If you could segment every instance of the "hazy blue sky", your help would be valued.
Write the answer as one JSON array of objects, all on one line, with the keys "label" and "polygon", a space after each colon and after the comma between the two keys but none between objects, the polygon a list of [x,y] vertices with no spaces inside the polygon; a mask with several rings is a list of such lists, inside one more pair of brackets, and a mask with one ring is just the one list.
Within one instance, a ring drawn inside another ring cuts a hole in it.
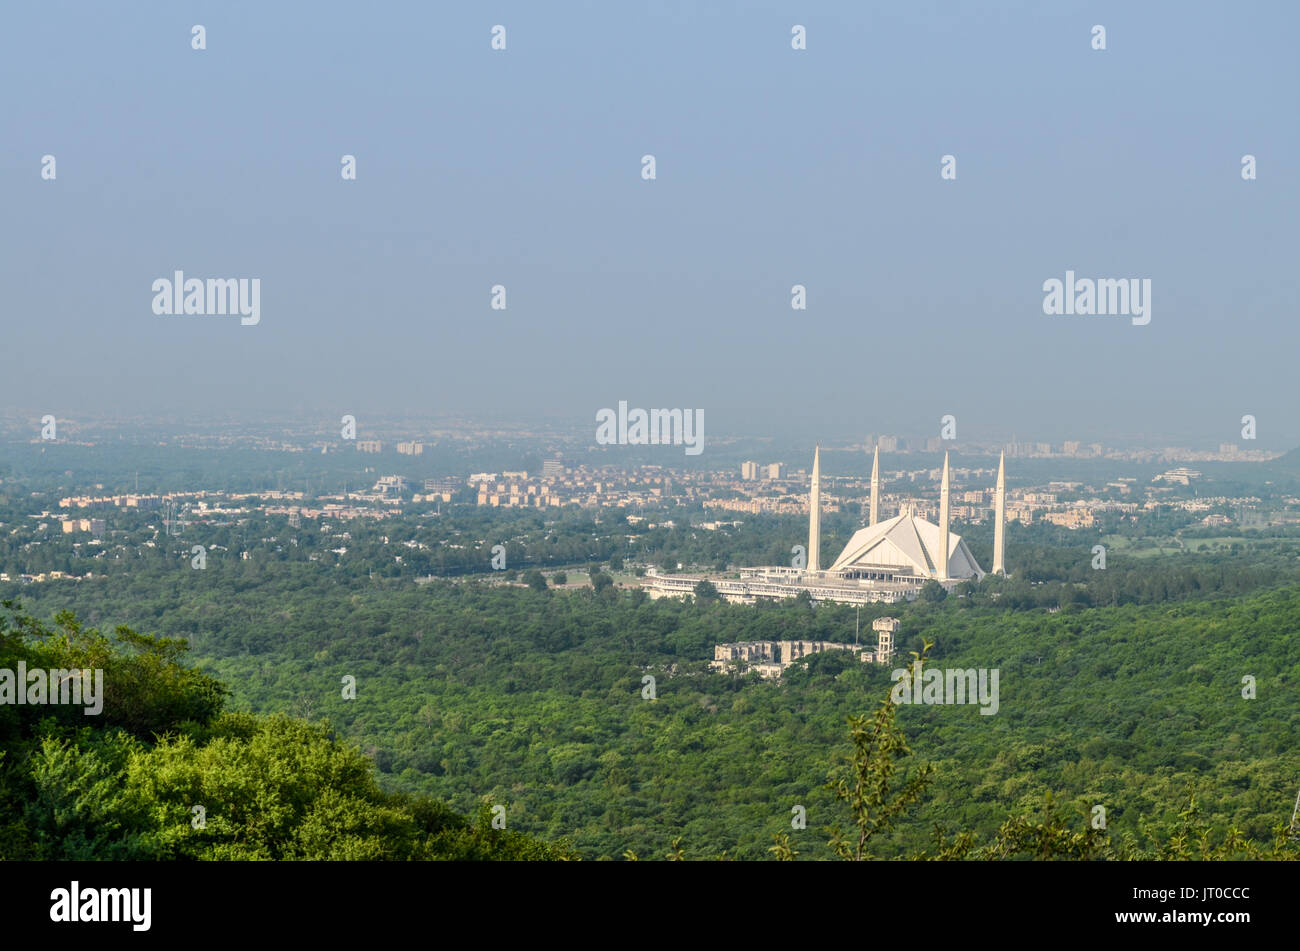
[{"label": "hazy blue sky", "polygon": [[[1277,3],[654,2],[650,3],[11,3],[0,17],[0,250],[4,324],[0,401],[54,411],[179,409],[318,414],[477,409],[589,419],[603,406],[703,407],[707,432],[826,434],[936,430],[942,413],[957,415],[960,436],[1096,439],[1145,432],[1237,442],[1243,413],[1258,416],[1260,449],[1296,446],[1300,68],[1294,49],[1300,5]],[[261,322],[153,315],[151,283],[178,268],[191,277],[261,278]],[[1044,316],[1042,283],[1070,269],[1082,277],[1151,279],[1152,319]],[[792,284],[808,286],[808,310],[790,309]],[[340,156],[357,156],[358,180],[340,179]],[[508,50],[489,49],[491,26],[506,25]],[[506,285],[508,310],[490,310],[489,289]],[[940,180],[941,155],[957,156],[957,180]],[[807,26],[807,51],[791,50],[791,25]],[[642,181],[640,157],[655,154],[658,180]],[[1242,181],[1241,157],[1257,157],[1258,181]],[[191,25],[205,25],[207,50],[191,50]],[[43,154],[57,157],[57,180],[40,179]],[[1106,26],[1107,50],[1091,49],[1093,24]]]}]

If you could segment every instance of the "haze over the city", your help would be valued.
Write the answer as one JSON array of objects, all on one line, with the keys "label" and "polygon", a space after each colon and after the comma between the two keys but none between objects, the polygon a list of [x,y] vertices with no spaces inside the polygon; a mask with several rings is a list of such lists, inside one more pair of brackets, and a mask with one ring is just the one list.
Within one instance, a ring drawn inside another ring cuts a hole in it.
[{"label": "haze over the city", "polygon": [[[1293,394],[1300,144],[1293,119],[1300,82],[1292,45],[1299,17],[1291,4],[1250,5],[1231,18],[1188,3],[1017,3],[980,16],[981,5],[808,3],[604,5],[499,3],[489,10],[389,4],[361,19],[351,7],[321,6],[308,16],[273,6],[142,3],[50,14],[48,5],[14,7],[0,36],[0,81],[15,92],[0,103],[0,192],[6,352],[0,402],[38,412],[194,413],[238,421],[262,414],[375,417],[405,411],[465,411],[594,423],[596,410],[618,405],[704,408],[706,433],[825,435],[936,431],[944,413],[958,417],[959,437],[1099,440],[1144,433],[1211,444],[1241,442],[1241,416],[1257,417],[1259,449],[1300,444]],[[152,283],[179,270],[191,277],[260,279],[261,321],[154,314]],[[1151,280],[1150,318],[1045,315],[1043,283],[1070,271],[1080,278]],[[507,49],[491,49],[493,25],[507,26]],[[807,49],[791,49],[792,25],[806,26]],[[806,286],[807,310],[790,308],[794,284]],[[1106,25],[1106,50],[1091,48],[1092,25]],[[206,50],[191,49],[192,25],[206,27]],[[340,177],[342,156],[356,156],[356,180]],[[492,286],[506,287],[507,309],[490,307]],[[942,156],[955,156],[956,179],[940,178]],[[1256,157],[1257,179],[1242,178],[1244,155]],[[655,156],[656,179],[643,180],[643,155]],[[57,177],[42,178],[44,155],[56,157]]]}]

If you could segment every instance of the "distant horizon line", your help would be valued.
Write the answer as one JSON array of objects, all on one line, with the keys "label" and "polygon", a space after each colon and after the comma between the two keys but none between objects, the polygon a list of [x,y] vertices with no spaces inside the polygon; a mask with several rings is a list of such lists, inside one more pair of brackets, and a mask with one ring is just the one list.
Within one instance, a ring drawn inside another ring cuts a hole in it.
[{"label": "distant horizon line", "polygon": [[[42,416],[54,415],[60,424],[100,431],[146,432],[154,428],[201,427],[208,436],[221,429],[248,428],[231,436],[255,438],[270,435],[306,437],[325,436],[338,430],[338,421],[346,412],[331,410],[327,415],[307,410],[263,411],[220,409],[165,412],[123,412],[98,409],[16,408],[11,406],[0,411],[0,435],[30,427],[38,435]],[[579,440],[596,431],[594,412],[591,424],[568,413],[521,413],[489,410],[409,410],[381,412],[367,418],[350,410],[359,420],[364,418],[365,438],[421,441],[407,426],[440,423],[448,433],[489,438],[507,433],[526,436],[541,428],[547,435]],[[942,440],[951,447],[1018,447],[1032,450],[1038,443],[1056,447],[1073,441],[1085,446],[1099,444],[1105,449],[1195,449],[1207,451],[1216,446],[1235,445],[1239,451],[1289,452],[1298,445],[1288,440],[1271,445],[1252,440],[1221,438],[1186,432],[1120,432],[1103,436],[1075,434],[1043,436],[1031,427],[1001,432],[979,431],[958,439]],[[861,437],[846,432],[847,427],[828,424],[820,436],[812,437],[780,427],[764,432],[726,428],[715,426],[709,443],[768,442],[793,447],[821,445],[833,451],[869,448],[888,438],[910,443],[938,438],[933,431],[924,432],[911,428],[863,433]],[[909,446],[905,449],[886,449],[888,453],[940,451]]]}]

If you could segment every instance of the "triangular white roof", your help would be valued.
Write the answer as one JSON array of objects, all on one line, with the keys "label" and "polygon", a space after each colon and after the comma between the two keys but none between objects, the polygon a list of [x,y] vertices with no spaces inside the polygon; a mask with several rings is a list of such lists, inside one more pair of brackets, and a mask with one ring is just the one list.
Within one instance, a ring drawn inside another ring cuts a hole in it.
[{"label": "triangular white roof", "polygon": [[[909,566],[919,575],[926,577],[937,576],[941,533],[939,526],[911,514],[901,514],[893,518],[859,530],[855,533],[831,567],[832,571],[857,566]],[[961,537],[949,531],[948,579],[980,578],[984,574]]]}]

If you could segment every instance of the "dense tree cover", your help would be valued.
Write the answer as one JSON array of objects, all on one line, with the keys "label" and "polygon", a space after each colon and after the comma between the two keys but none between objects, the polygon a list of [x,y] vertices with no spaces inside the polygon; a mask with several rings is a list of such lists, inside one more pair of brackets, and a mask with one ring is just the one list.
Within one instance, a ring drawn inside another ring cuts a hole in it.
[{"label": "dense tree cover", "polygon": [[[43,615],[68,606],[95,624],[121,623],[195,641],[197,653],[229,684],[236,709],[326,717],[375,763],[385,790],[432,795],[467,813],[487,795],[509,806],[512,827],[550,841],[566,838],[586,857],[663,857],[678,843],[686,857],[769,857],[774,835],[786,833],[802,857],[830,857],[826,830],[846,817],[825,783],[833,759],[850,744],[845,719],[871,708],[890,687],[889,671],[837,654],[813,655],[775,684],[707,672],[714,643],[758,639],[852,640],[859,617],[852,608],[795,602],[746,606],[695,600],[660,600],[609,586],[562,593],[443,581],[417,587],[397,578],[354,585],[292,566],[268,566],[259,571],[175,571],[170,577],[28,587]],[[963,834],[989,848],[1011,815],[1026,829],[1052,823],[1038,812],[1050,791],[1082,832],[1095,805],[1105,806],[1111,839],[1176,825],[1194,785],[1212,839],[1222,843],[1232,831],[1264,843],[1290,811],[1300,773],[1294,694],[1300,671],[1300,588],[1175,604],[1009,608],[1002,579],[988,579],[940,602],[863,608],[861,630],[886,613],[902,617],[901,649],[919,649],[922,636],[934,642],[933,664],[1001,670],[999,714],[983,717],[976,706],[907,706],[897,713],[917,762],[932,763],[936,774],[924,797],[872,844],[877,857],[912,855],[930,848],[938,825],[944,854],[956,855]],[[792,806],[807,808],[808,830],[790,830]],[[339,685],[343,676],[357,677],[356,700],[341,699]],[[1256,678],[1257,699],[1242,699],[1242,677]],[[656,700],[644,699],[642,677],[657,679]]]},{"label": "dense tree cover", "polygon": [[[1039,805],[1024,803],[998,827],[990,842],[980,843],[978,833],[963,829],[950,836],[936,823],[933,847],[910,855],[915,859],[949,860],[960,859],[1002,860],[1015,858],[1081,860],[1300,859],[1300,831],[1278,820],[1269,839],[1255,841],[1234,824],[1221,831],[1202,815],[1193,784],[1185,804],[1171,823],[1140,815],[1135,828],[1126,828],[1116,837],[1109,833],[1103,804],[1095,804],[1080,824],[1048,790]],[[826,785],[848,809],[853,823],[848,834],[837,825],[830,827],[830,846],[838,857],[858,861],[871,857],[871,839],[893,826],[924,793],[935,773],[934,764],[924,763],[897,779],[896,774],[912,751],[898,720],[900,706],[892,696],[880,699],[874,714],[848,717],[852,747],[844,769],[833,775]],[[912,663],[900,670],[899,686],[914,690],[922,681],[933,643],[924,640],[922,650],[911,652]],[[798,854],[788,834],[779,833],[770,851],[780,860],[794,860]]]},{"label": "dense tree cover", "polygon": [[552,846],[492,825],[486,802],[473,823],[429,797],[382,791],[376,783],[372,762],[354,747],[336,739],[328,726],[285,717],[222,712],[227,690],[217,679],[180,664],[184,643],[143,635],[119,626],[114,640],[84,627],[69,613],[60,613],[51,629],[5,601],[0,616],[0,670],[103,670],[103,711],[87,716],[84,706],[0,704],[0,859],[540,859],[572,857],[564,845]]}]

